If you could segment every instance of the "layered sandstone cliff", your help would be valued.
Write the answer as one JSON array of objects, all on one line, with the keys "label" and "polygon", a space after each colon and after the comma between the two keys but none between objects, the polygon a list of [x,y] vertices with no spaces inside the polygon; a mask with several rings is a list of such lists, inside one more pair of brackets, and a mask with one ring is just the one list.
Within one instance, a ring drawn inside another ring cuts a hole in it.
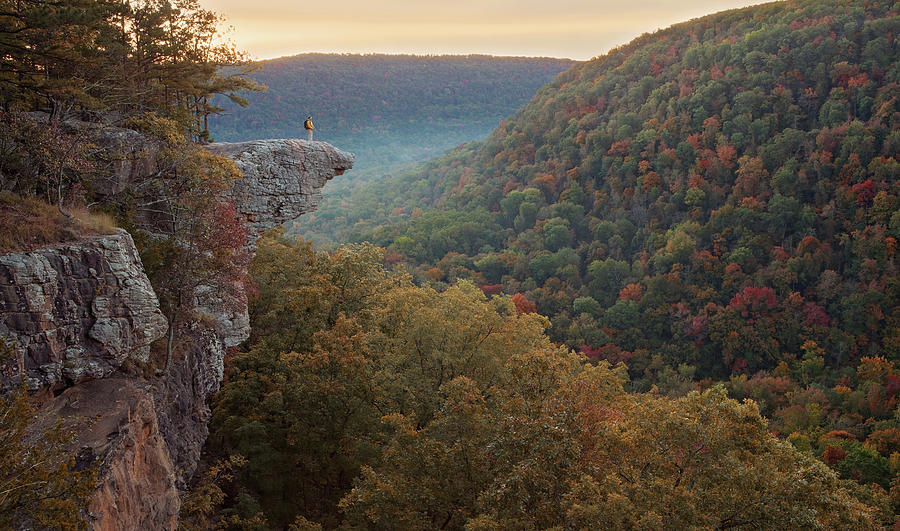
[{"label": "layered sandstone cliff", "polygon": [[[78,434],[74,443],[81,465],[97,464],[101,481],[91,507],[93,529],[173,529],[176,525],[181,492],[197,465],[210,418],[209,399],[218,389],[223,377],[225,350],[246,338],[250,330],[245,307],[232,313],[221,312],[214,289],[197,294],[196,311],[206,318],[185,329],[167,367],[153,362],[150,344],[165,335],[167,324],[130,236],[122,230],[115,234],[37,250],[0,256],[0,337],[15,349],[18,369],[2,377],[1,384],[10,385],[24,374],[32,390],[53,390],[46,413],[59,416]],[[353,156],[324,143],[289,139],[212,145],[208,149],[232,157],[245,175],[229,193],[250,227],[251,245],[262,231],[316,209],[324,183],[352,166]],[[153,143],[126,130],[113,129],[97,131],[107,149],[128,156],[113,166],[107,181],[112,188],[122,189],[132,180],[154,171]]]},{"label": "layered sandstone cliff", "polygon": [[143,270],[133,240],[127,232],[120,231],[116,234],[96,237],[79,242],[31,251],[0,256],[0,338],[13,347],[19,371],[26,374],[28,387],[34,390],[44,387],[59,389],[85,380],[108,377],[128,359],[147,362],[151,342],[163,336],[168,325],[160,310],[157,298]]}]

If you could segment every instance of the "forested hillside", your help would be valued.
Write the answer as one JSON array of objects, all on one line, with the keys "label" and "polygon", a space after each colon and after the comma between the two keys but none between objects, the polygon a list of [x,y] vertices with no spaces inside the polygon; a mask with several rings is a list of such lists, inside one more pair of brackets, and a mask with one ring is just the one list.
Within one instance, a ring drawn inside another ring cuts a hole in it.
[{"label": "forested hillside", "polygon": [[261,239],[252,272],[258,291],[252,302],[253,336],[248,350],[231,357],[224,389],[217,395],[207,456],[218,459],[187,499],[181,522],[185,529],[565,529],[726,529],[732,527],[866,530],[894,520],[886,491],[839,479],[826,465],[771,434],[755,403],[730,400],[721,386],[674,399],[658,393],[629,393],[626,368],[602,362],[592,366],[570,349],[552,343],[546,335],[547,318],[523,311],[509,296],[489,297],[466,281],[442,291],[413,284],[407,274],[386,269],[384,251],[369,244],[342,247],[334,253],[314,252],[309,244],[284,237],[283,231]]},{"label": "forested hillside", "polygon": [[[215,43],[218,17],[191,0],[167,2],[0,0],[0,216],[3,250],[25,250],[112,229],[110,218],[131,231],[169,327],[147,358],[121,370],[185,420],[200,423],[187,439],[205,438],[206,403],[184,397],[219,382],[198,366],[226,359],[221,391],[214,397],[204,467],[185,495],[177,526],[191,529],[763,529],[871,529],[897,525],[900,505],[900,317],[896,254],[900,229],[899,3],[856,0],[800,0],[717,14],[649,35],[557,77],[484,142],[462,146],[426,166],[348,197],[342,212],[375,213],[345,247],[325,253],[276,229],[256,240],[251,270],[246,231],[225,191],[240,175],[233,163],[202,148],[214,95],[254,86],[241,75],[241,53]],[[96,486],[91,451],[67,455],[64,425],[37,436],[32,401],[23,386],[0,392],[0,459],[6,469],[0,519],[6,525],[75,529],[87,527],[86,497]],[[249,301],[252,336],[226,355],[222,346],[202,359],[189,357],[212,319],[196,307],[201,286],[216,288],[226,309]],[[116,168],[136,161],[96,145],[87,133],[118,122],[152,140],[155,171],[100,195]],[[107,485],[144,494],[144,479],[185,474],[173,461],[139,473],[130,461]],[[158,415],[133,425],[130,405],[118,419],[90,417],[86,421],[160,443]],[[148,508],[175,526],[173,508],[151,497]],[[125,454],[148,456],[143,446],[100,438]],[[0,341],[0,364],[12,375],[20,363]],[[95,211],[90,225],[77,221],[79,209]],[[90,395],[93,402],[123,403],[105,395]],[[91,311],[111,303],[98,292]],[[39,397],[51,402],[58,389],[44,388]],[[323,138],[328,123],[312,108]],[[161,453],[176,458],[183,445]]]},{"label": "forested hillside", "polygon": [[421,56],[403,55],[304,54],[258,62],[253,78],[269,87],[266,92],[246,95],[252,105],[243,111],[225,101],[226,112],[211,120],[214,135],[220,142],[297,136],[307,115],[312,115],[316,123],[316,138],[356,151],[369,146],[402,146],[403,141],[410,142],[407,152],[433,154],[457,143],[485,136],[529,99],[535,91],[575,62],[566,59],[480,56]]},{"label": "forested hillside", "polygon": [[[469,276],[490,290],[524,294],[554,321],[553,337],[619,357],[644,349],[663,354],[668,360],[696,364],[701,374],[721,376],[775,366],[810,339],[826,349],[834,366],[861,355],[899,354],[889,289],[894,289],[893,254],[900,223],[896,213],[899,139],[897,33],[900,21],[892,4],[836,1],[777,4],[718,14],[650,35],[568,72],[540,91],[537,98],[482,144],[463,147],[380,189],[401,221],[363,235],[399,254],[394,260],[408,260],[422,278],[443,281]],[[724,330],[739,330],[741,340],[733,345]]]},{"label": "forested hillside", "polygon": [[551,319],[550,336],[595,359],[627,362],[635,388],[687,389],[692,380],[730,380],[733,394],[757,398],[778,433],[794,434],[848,476],[888,486],[900,463],[900,434],[895,416],[900,340],[900,286],[897,275],[900,115],[899,4],[831,0],[777,3],[717,14],[647,35],[562,75],[484,142],[461,147],[411,173],[363,192],[345,211],[382,213],[375,228],[357,225],[354,239],[388,247],[388,261],[439,287],[469,278],[487,293],[505,293]]},{"label": "forested hillside", "polygon": [[[336,208],[359,184],[396,173],[414,163],[422,162],[462,143],[484,139],[497,125],[527,102],[539,88],[575,63],[564,59],[478,56],[444,56],[305,54],[259,62],[252,77],[268,87],[267,91],[245,95],[251,104],[246,110],[223,98],[216,100],[226,111],[209,119],[213,137],[220,141],[229,141],[306,136],[301,123],[311,114],[316,127],[315,137],[357,154],[354,171],[332,182],[325,190],[326,200],[319,210],[328,211]],[[301,234],[321,240],[341,241],[333,232],[330,224],[303,219]]]}]

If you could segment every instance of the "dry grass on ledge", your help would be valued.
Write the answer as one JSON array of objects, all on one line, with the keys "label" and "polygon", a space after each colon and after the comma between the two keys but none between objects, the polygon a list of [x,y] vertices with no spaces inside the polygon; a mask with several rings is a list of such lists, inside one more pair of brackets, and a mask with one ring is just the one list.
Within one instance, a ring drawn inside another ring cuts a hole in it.
[{"label": "dry grass on ledge", "polygon": [[56,207],[39,199],[28,197],[24,198],[9,192],[0,192],[0,254],[27,251],[44,246],[75,241],[90,236],[114,233],[116,228],[114,220],[106,214],[91,213],[86,208],[74,208],[70,210],[72,217],[68,218],[61,214]]}]

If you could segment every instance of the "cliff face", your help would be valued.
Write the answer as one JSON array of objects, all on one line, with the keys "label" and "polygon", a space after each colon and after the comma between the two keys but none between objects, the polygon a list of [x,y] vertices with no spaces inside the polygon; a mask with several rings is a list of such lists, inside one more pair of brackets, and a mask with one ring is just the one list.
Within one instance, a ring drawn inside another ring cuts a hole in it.
[{"label": "cliff face", "polygon": [[[147,362],[150,343],[165,333],[168,324],[160,311],[157,298],[142,268],[134,243],[128,233],[122,231],[113,235],[97,237],[78,243],[0,256],[0,336],[15,349],[19,371],[27,375],[28,387],[34,390],[44,387],[58,389],[84,380],[109,376],[129,358]],[[6,384],[18,379],[6,379]]]},{"label": "cliff face", "polygon": [[182,491],[186,489],[188,481],[199,463],[201,451],[208,434],[207,424],[211,416],[211,412],[208,401],[219,389],[224,373],[225,346],[221,336],[213,330],[198,327],[191,331],[182,347],[175,352],[167,376],[153,387],[152,394],[156,407],[159,430],[170,453],[176,487]]},{"label": "cliff face", "polygon": [[89,508],[93,529],[105,531],[124,529],[174,529],[181,500],[175,485],[175,473],[170,451],[159,430],[155,401],[148,382],[121,378],[110,378],[86,382],[68,389],[54,399],[47,413],[65,418],[65,426],[77,434],[74,444],[78,451],[78,462],[85,464],[97,462],[100,468],[100,483]]},{"label": "cliff face", "polygon": [[[343,173],[353,165],[354,156],[323,142],[313,142],[295,139],[274,139],[235,143],[212,143],[206,147],[211,151],[231,158],[242,172],[244,178],[234,183],[229,193],[238,211],[244,218],[249,231],[248,242],[252,248],[261,233],[314,210],[322,199],[321,190],[327,181]],[[237,311],[229,311],[214,291],[200,289],[197,294],[196,308],[215,322],[226,346],[238,345],[249,337],[249,318],[245,305]]]},{"label": "cliff face", "polygon": [[[122,230],[116,234],[32,251],[0,256],[0,337],[15,348],[18,370],[3,376],[0,383],[11,386],[24,373],[32,390],[54,390],[44,410],[49,416],[58,415],[78,434],[74,446],[81,464],[97,463],[101,479],[90,509],[93,529],[175,529],[181,494],[198,463],[210,416],[208,400],[218,389],[223,376],[225,350],[246,338],[250,332],[246,308],[230,313],[222,312],[218,294],[209,288],[196,294],[196,313],[215,323],[212,327],[196,322],[184,332],[165,372],[151,364],[151,343],[165,335],[167,324],[130,236]],[[294,140],[272,140],[234,144],[212,144],[208,149],[232,157],[244,173],[229,194],[249,224],[251,246],[261,232],[316,208],[324,183],[352,166],[353,156],[323,143]],[[124,129],[96,130],[101,145],[121,158],[105,181],[113,194],[127,188],[127,182],[154,171],[153,143]]]}]

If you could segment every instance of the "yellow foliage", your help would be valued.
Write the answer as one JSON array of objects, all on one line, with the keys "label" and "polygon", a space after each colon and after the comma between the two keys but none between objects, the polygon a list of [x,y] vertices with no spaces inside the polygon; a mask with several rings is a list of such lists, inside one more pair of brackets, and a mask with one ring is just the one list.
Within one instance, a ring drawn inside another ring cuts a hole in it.
[{"label": "yellow foliage", "polygon": [[881,383],[889,374],[893,374],[895,370],[894,363],[881,356],[863,357],[860,362],[857,368],[857,377],[860,382],[868,381]]},{"label": "yellow foliage", "polygon": [[[72,441],[72,435],[64,431],[60,423],[53,419],[40,419],[23,385],[0,395],[0,527],[7,529],[29,528],[42,529],[80,530],[88,528],[85,516],[87,505],[96,483],[96,468],[92,466],[82,470],[74,470],[75,461],[67,446]],[[7,363],[13,353],[0,339],[0,362]]]}]

